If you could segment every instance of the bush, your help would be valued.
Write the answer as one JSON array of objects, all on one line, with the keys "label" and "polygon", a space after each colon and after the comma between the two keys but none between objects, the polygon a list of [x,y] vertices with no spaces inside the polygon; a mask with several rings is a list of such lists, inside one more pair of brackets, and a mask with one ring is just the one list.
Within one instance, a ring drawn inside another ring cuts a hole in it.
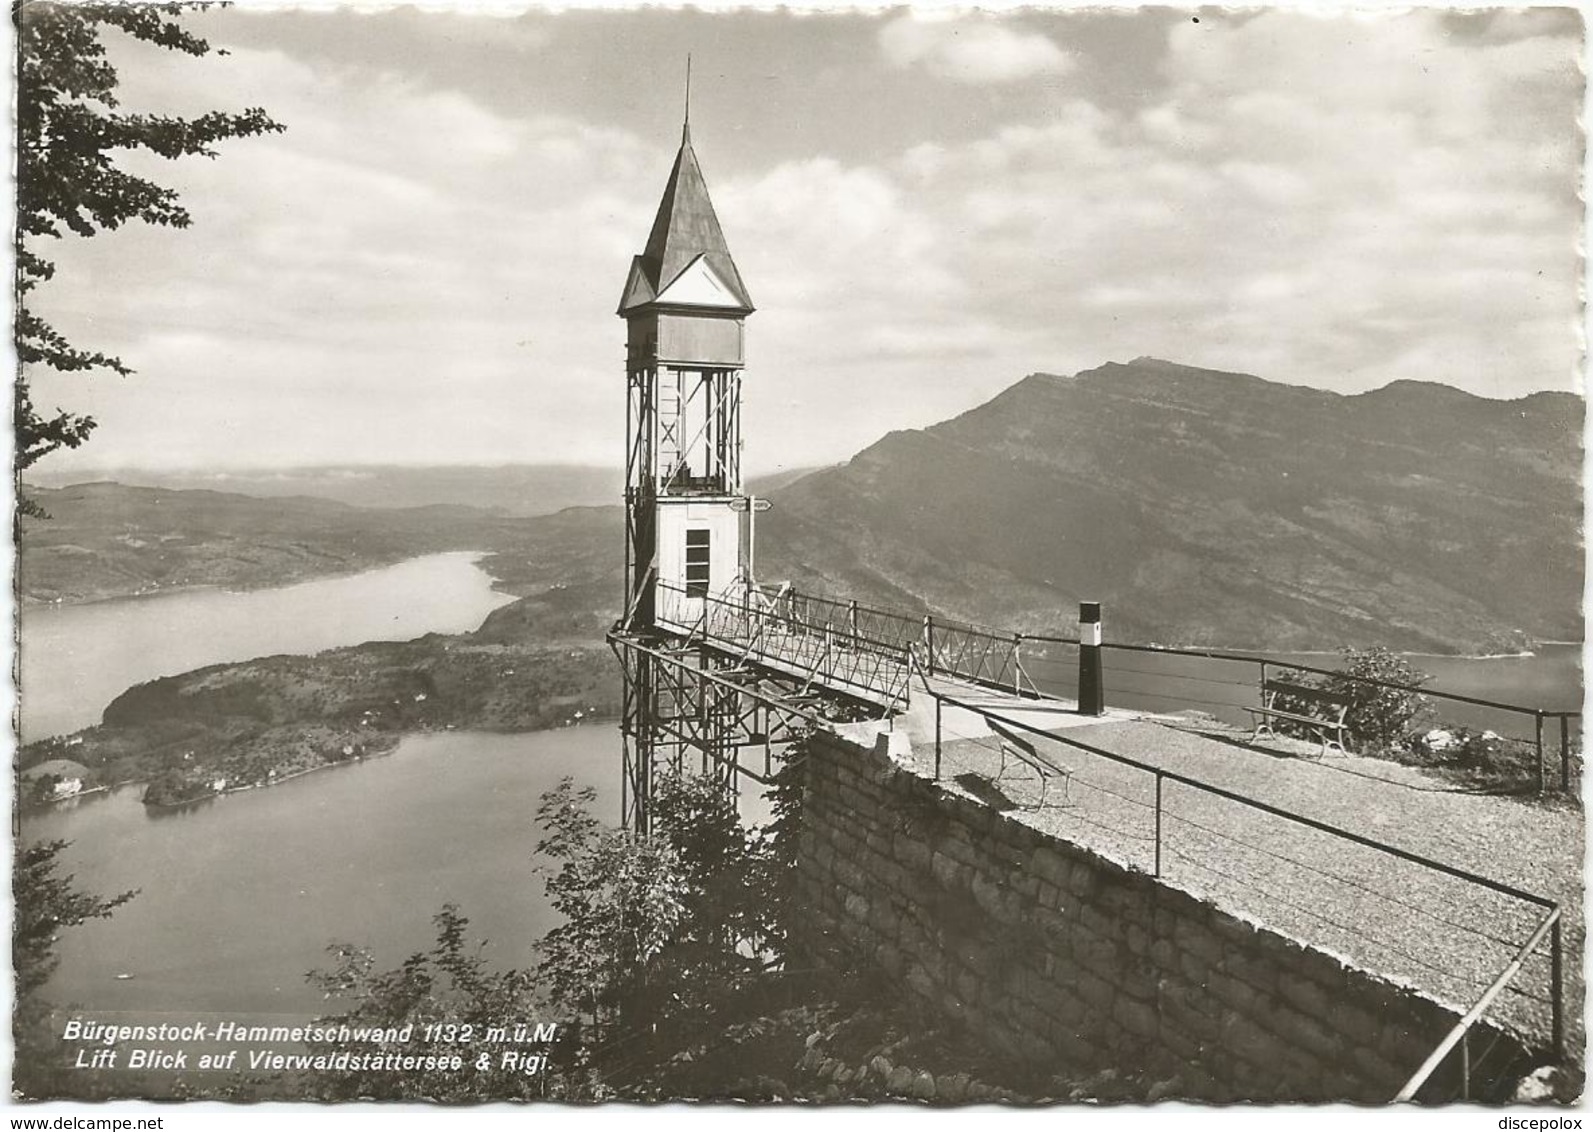
[{"label": "bush", "polygon": [[332,1056],[346,1052],[423,1056],[465,1055],[466,1072],[442,1067],[398,1070],[383,1067],[331,1068],[275,1081],[249,1080],[231,1082],[233,1089],[253,1091],[225,1099],[312,1099],[331,1102],[362,1100],[424,1100],[453,1103],[550,1098],[582,1101],[607,1099],[587,1071],[582,1027],[561,1017],[553,1045],[511,1042],[518,1052],[547,1055],[549,1060],[534,1073],[502,1060],[503,1051],[484,1036],[495,1026],[510,1031],[530,1021],[555,1018],[534,974],[523,970],[498,971],[489,967],[484,954],[486,940],[471,940],[468,920],[455,905],[447,904],[433,917],[437,942],[429,951],[413,954],[397,968],[380,972],[369,949],[334,943],[326,949],[337,961],[331,969],[310,971],[308,978],[327,997],[348,1005],[344,1012],[316,1019],[316,1026],[334,1033],[343,1027],[400,1032],[356,1046],[336,1041],[307,1042],[311,1054]]},{"label": "bush", "polygon": [[734,797],[714,778],[659,772],[653,781],[652,832],[643,836],[604,826],[591,816],[592,789],[577,789],[569,778],[542,796],[537,822],[548,834],[537,846],[549,901],[565,920],[540,940],[538,973],[557,1004],[569,1015],[581,1014],[634,1031],[713,1013],[716,1001],[777,965],[783,933],[773,919],[784,903],[770,892],[788,879],[771,867],[773,843],[759,831],[746,831],[737,814]]},{"label": "bush", "polygon": [[[1344,721],[1356,750],[1375,752],[1395,747],[1429,715],[1429,700],[1416,689],[1432,679],[1430,675],[1417,670],[1401,657],[1381,646],[1366,650],[1342,649],[1344,664],[1338,673],[1317,678],[1316,686],[1350,698]],[[1372,680],[1402,686],[1393,688],[1362,682]]]},{"label": "bush", "polygon": [[[1535,744],[1526,740],[1501,736],[1490,730],[1479,731],[1463,726],[1443,726],[1413,737],[1411,752],[1418,765],[1445,770],[1470,786],[1494,792],[1523,793],[1536,791],[1538,783],[1538,760]],[[1559,782],[1559,755],[1557,750],[1551,754],[1546,769],[1551,785]],[[1576,784],[1577,751],[1574,745],[1571,753],[1573,789]]]}]

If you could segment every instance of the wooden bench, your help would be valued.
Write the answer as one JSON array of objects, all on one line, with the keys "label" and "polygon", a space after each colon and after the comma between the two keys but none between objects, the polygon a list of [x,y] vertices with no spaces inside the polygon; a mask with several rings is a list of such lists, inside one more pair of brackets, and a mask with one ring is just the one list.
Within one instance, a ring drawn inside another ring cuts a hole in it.
[{"label": "wooden bench", "polygon": [[1005,773],[1007,756],[1011,755],[1037,771],[1040,777],[1040,797],[1037,803],[1028,809],[1041,809],[1045,807],[1048,785],[1052,778],[1060,779],[1062,786],[1062,805],[1069,804],[1072,769],[1040,753],[1031,739],[1011,729],[1001,726],[995,719],[987,719],[992,731],[1000,740],[1001,765],[995,780],[998,782]]},{"label": "wooden bench", "polygon": [[[1267,679],[1261,684],[1262,706],[1245,709],[1254,717],[1253,741],[1267,735],[1276,737],[1280,734],[1271,721],[1283,720],[1302,725],[1317,735],[1322,744],[1322,756],[1335,749],[1344,754],[1347,729],[1345,717],[1353,698],[1347,694],[1285,680]],[[1279,700],[1293,701],[1288,711],[1279,707]]]}]

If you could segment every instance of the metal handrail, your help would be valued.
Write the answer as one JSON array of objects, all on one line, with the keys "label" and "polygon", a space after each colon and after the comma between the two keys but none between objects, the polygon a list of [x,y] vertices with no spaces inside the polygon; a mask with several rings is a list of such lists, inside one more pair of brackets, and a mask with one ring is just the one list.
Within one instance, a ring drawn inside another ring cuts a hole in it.
[{"label": "metal handrail", "polygon": [[[664,593],[702,604],[693,617],[680,617],[663,602],[660,619],[686,630],[688,638],[701,635],[704,640],[731,645],[743,652],[743,660],[755,655],[797,668],[810,684],[816,679],[831,685],[843,685],[885,698],[888,709],[905,708],[910,692],[912,660],[910,649],[870,638],[832,623],[817,624],[781,608],[785,594],[770,602],[768,594],[748,590],[746,601],[709,594],[691,595],[680,586],[660,580],[656,585]],[[782,648],[764,632],[771,626],[789,631],[780,639],[798,642],[795,647]]]},{"label": "metal handrail", "polygon": [[[1552,930],[1553,934],[1551,949],[1555,970],[1553,977],[1555,983],[1556,1029],[1560,1025],[1558,1011],[1560,974],[1559,970],[1561,910],[1556,904],[1551,909],[1530,938],[1472,1007],[1456,1024],[1393,1099],[1394,1103],[1410,1101],[1428,1081],[1455,1046],[1468,1038],[1470,1029],[1480,1020],[1483,1013],[1519,972],[1528,957]],[[1557,1032],[1553,1038],[1556,1056],[1560,1055],[1564,1036]],[[1463,1091],[1469,1092],[1469,1070],[1463,1074]]]},{"label": "metal handrail", "polygon": [[[822,595],[799,593],[793,587],[755,585],[752,592],[792,605],[822,606],[844,616],[854,631],[861,617],[896,627],[898,640],[920,650],[919,662],[927,675],[947,674],[1034,700],[1059,698],[1042,690],[1023,665],[1024,644],[1079,646],[1078,637],[1007,632],[928,614],[919,617]],[[1100,647],[1109,656],[1113,651],[1205,659],[1257,665],[1264,679],[1268,666],[1333,678],[1365,686],[1397,691],[1529,717],[1535,723],[1532,737],[1517,737],[1536,748],[1539,792],[1548,789],[1549,775],[1544,721],[1559,721],[1559,789],[1570,790],[1573,757],[1570,721],[1581,719],[1581,711],[1538,708],[1350,673],[1279,658],[1209,649],[1195,649],[1107,642]],[[988,649],[969,660],[968,637],[998,646],[1008,654],[993,665]],[[1190,678],[1175,672],[1145,674],[1167,681]]]},{"label": "metal handrail", "polygon": [[830,622],[821,624],[783,615],[778,610],[766,607],[759,609],[722,596],[710,595],[690,597],[683,588],[660,580],[657,584],[658,588],[697,601],[744,616],[776,619],[805,629],[822,631],[826,629],[851,641],[891,656],[905,658],[906,650],[893,643],[876,639]]},{"label": "metal handrail", "polygon": [[[936,704],[935,758],[937,779],[940,774],[942,711],[943,704],[974,713],[987,721],[1000,718],[1001,724],[1155,776],[1155,836],[1153,877],[1161,877],[1162,786],[1168,780],[1207,793],[1522,901],[1547,910],[1549,915],[1476,1007],[1463,1018],[1439,1053],[1448,1053],[1520,968],[1521,964],[1551,930],[1551,1035],[1554,1057],[1562,1056],[1564,1043],[1562,944],[1560,926],[1561,911],[1559,902],[1502,882],[1362,835],[1154,765],[1002,715],[926,687]],[[1443,1057],[1438,1056],[1431,1066],[1423,1064],[1424,1078],[1416,1083],[1418,1089]]]},{"label": "metal handrail", "polygon": [[[1442,699],[1528,715],[1541,715],[1547,718],[1579,718],[1582,713],[1578,710],[1545,709],[1469,696],[1415,685],[1350,674],[1338,669],[1324,668],[1273,657],[1205,650],[1182,649],[1174,647],[1107,642],[1100,646],[1105,650],[1211,659],[1241,663],[1264,664],[1280,668],[1343,679],[1352,682],[1389,690],[1406,691]],[[1175,674],[1169,674],[1170,678],[1177,678]]]},{"label": "metal handrail", "polygon": [[[1078,645],[1078,639],[998,631],[929,615],[916,619],[900,613],[783,588],[752,586],[741,603],[701,594],[704,609],[692,631],[707,634],[709,606],[729,610],[743,620],[772,618],[817,640],[822,633],[826,661],[835,636],[859,646],[856,652],[884,654],[906,666],[906,684],[910,686],[915,648],[925,652],[920,674],[942,672],[1024,696],[1051,699],[1030,682],[1030,691],[1023,690],[1022,643]],[[942,706],[949,705],[1085,752],[1155,776],[1155,876],[1161,876],[1162,784],[1171,781],[1549,910],[1538,929],[1394,1099],[1409,1100],[1428,1080],[1515,976],[1546,935],[1551,936],[1551,978],[1552,1042],[1557,1058],[1563,1050],[1562,914],[1558,902],[1492,879],[1260,801],[1232,791],[994,713],[931,688],[925,680],[924,688],[936,703],[935,757],[937,778],[940,766]],[[1440,691],[1256,655],[1126,644],[1106,644],[1105,649],[1256,664],[1344,679],[1357,683],[1534,716],[1538,721],[1540,761],[1542,720],[1560,718],[1563,748],[1567,721],[1581,716],[1581,712],[1546,710]],[[884,641],[858,632],[859,619],[876,619],[902,628],[902,644]],[[817,623],[800,615],[810,609],[825,609],[836,615]],[[1009,651],[996,662],[994,679],[988,672],[992,644]],[[683,589],[660,580],[655,584],[661,589],[684,595]],[[760,634],[747,632],[748,641],[730,640],[754,648]],[[907,701],[907,685],[891,701]],[[860,685],[874,691],[887,691],[868,682]],[[822,660],[814,665],[809,677],[817,676]],[[1463,1087],[1469,1090],[1469,1058]],[[832,670],[827,676],[853,682]],[[1011,662],[1011,681],[1002,678]],[[755,595],[762,606],[750,604]],[[956,644],[946,649],[947,637]]]},{"label": "metal handrail", "polygon": [[[1003,716],[996,716],[1004,724],[1115,762],[1152,773],[1164,779],[1179,783],[1366,846],[1544,908],[1558,907],[1555,901],[1459,868],[1272,805],[1203,781],[1025,723]],[[986,718],[996,714],[982,707],[930,689],[929,694],[939,701]]]},{"label": "metal handrail", "polygon": [[[1579,719],[1583,713],[1579,710],[1547,709],[1465,695],[1426,687],[1349,674],[1339,670],[1252,654],[1105,641],[1103,650],[1198,658],[1260,665],[1264,664],[1319,675],[1328,676],[1383,689],[1413,692],[1439,699],[1551,719]],[[854,608],[861,614],[891,619],[918,630],[929,620],[938,631],[984,636],[994,640],[1009,641],[1015,637],[1021,641],[1045,644],[1080,645],[1080,638],[1029,633],[1008,633],[992,628],[928,614],[918,617],[822,595],[800,594],[802,600],[829,604],[841,609]],[[778,592],[779,587],[757,586],[763,593]],[[787,589],[786,596],[797,596],[797,590]],[[1168,678],[1176,679],[1178,674],[1168,674]]]}]

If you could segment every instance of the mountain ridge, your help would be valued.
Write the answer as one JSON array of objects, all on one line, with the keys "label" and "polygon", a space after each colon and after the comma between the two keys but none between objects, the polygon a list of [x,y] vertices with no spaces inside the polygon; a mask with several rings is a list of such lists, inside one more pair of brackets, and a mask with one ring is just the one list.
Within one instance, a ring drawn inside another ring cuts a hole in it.
[{"label": "mountain ridge", "polygon": [[[920,604],[983,623],[1023,628],[1067,624],[1078,598],[1107,600],[1117,639],[1284,648],[1377,644],[1443,651],[1494,651],[1533,637],[1580,637],[1581,397],[1552,391],[1499,402],[1433,383],[1399,382],[1366,393],[1342,394],[1145,358],[1063,376],[1039,370],[971,410],[924,429],[891,432],[843,465],[813,473],[776,494],[759,559],[805,583],[872,596],[918,594]],[[1512,608],[1503,590],[1513,584],[1520,599]]]},{"label": "mountain ridge", "polygon": [[[1078,599],[1103,600],[1115,641],[1311,651],[1379,644],[1410,652],[1516,652],[1532,641],[1582,638],[1582,397],[1550,390],[1498,401],[1430,382],[1406,381],[1347,395],[1149,358],[1064,375],[1035,371],[979,406],[926,428],[891,431],[847,461],[763,487],[776,506],[758,521],[760,576],[908,610],[943,614],[1011,630],[1056,632],[1071,627]],[[492,551],[489,568],[511,591],[555,577],[608,605],[620,594],[620,512],[613,506],[574,507],[532,518],[455,504],[373,508],[324,499],[99,484],[35,492],[57,522],[24,521],[19,576],[24,599],[72,601],[197,584],[262,585],[376,565],[436,549]]]}]

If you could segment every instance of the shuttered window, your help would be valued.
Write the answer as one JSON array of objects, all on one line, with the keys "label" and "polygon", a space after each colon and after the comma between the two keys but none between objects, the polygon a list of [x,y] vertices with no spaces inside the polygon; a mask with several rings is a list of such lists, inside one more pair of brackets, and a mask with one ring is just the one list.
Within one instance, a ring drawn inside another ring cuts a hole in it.
[{"label": "shuttered window", "polygon": [[686,531],[685,556],[685,575],[687,597],[704,597],[708,595],[710,572],[710,531],[706,529],[694,529]]}]

